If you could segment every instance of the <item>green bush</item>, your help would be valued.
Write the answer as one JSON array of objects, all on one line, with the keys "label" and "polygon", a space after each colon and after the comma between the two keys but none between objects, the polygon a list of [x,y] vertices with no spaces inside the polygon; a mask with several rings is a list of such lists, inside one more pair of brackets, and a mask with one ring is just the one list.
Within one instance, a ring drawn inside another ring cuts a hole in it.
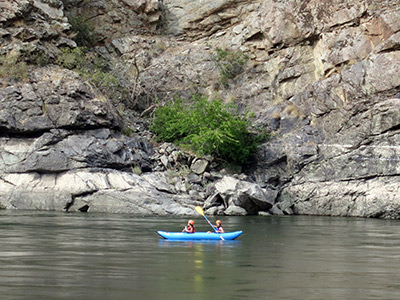
[{"label": "green bush", "polygon": [[254,136],[248,130],[249,123],[245,116],[240,116],[237,112],[237,108],[233,105],[225,105],[219,100],[208,101],[206,97],[199,95],[195,95],[190,102],[179,98],[166,105],[157,109],[155,113],[151,130],[156,134],[159,141],[174,142],[184,146],[188,146],[201,155],[212,155],[228,162],[242,165],[246,163],[250,156],[254,154],[260,141],[260,136]]},{"label": "green bush", "polygon": [[216,53],[212,58],[217,65],[220,71],[220,80],[223,86],[227,87],[229,80],[234,79],[238,75],[243,72],[244,66],[248,59],[247,55],[240,51],[230,51],[224,50],[220,48],[216,48]]}]

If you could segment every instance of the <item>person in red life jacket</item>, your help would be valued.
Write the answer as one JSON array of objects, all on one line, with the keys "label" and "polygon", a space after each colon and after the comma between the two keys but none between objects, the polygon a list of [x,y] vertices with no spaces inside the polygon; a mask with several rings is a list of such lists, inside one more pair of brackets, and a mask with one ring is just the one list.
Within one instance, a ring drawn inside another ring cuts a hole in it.
[{"label": "person in red life jacket", "polygon": [[[213,226],[213,228],[216,230],[213,232],[218,233],[224,233],[224,230],[222,226],[222,222],[219,220],[217,220],[215,225],[212,225],[211,222],[208,223]],[[213,233],[210,231],[206,232],[209,233]]]},{"label": "person in red life jacket", "polygon": [[222,222],[219,220],[217,220],[216,223],[216,225],[214,226],[216,230],[217,233],[224,233],[224,230],[222,226]]},{"label": "person in red life jacket", "polygon": [[182,232],[191,233],[195,233],[195,228],[194,223],[196,223],[192,220],[189,220],[187,224],[187,226],[185,226],[185,227],[182,231]]}]

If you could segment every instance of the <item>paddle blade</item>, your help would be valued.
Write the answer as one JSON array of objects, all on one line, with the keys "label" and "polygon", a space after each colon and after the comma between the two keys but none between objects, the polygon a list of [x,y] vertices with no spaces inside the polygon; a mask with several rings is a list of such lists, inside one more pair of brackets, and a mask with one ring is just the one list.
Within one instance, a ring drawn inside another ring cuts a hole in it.
[{"label": "paddle blade", "polygon": [[196,206],[195,209],[200,215],[204,216],[204,211],[203,210],[200,206]]}]

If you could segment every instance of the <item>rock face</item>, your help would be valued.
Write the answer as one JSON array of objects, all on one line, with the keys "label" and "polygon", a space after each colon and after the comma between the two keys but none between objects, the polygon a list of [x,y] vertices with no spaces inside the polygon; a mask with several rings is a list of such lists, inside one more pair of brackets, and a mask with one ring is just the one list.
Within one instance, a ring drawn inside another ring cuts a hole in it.
[{"label": "rock face", "polygon": [[[153,146],[141,128],[131,138],[120,133],[126,121],[112,104],[91,84],[82,80],[76,73],[53,66],[29,66],[29,78],[21,80],[3,78],[0,92],[0,205],[5,208],[64,209],[68,210],[126,212],[145,214],[192,214],[194,205],[202,205],[209,214],[299,214],[399,218],[400,214],[400,95],[400,3],[392,0],[333,0],[283,1],[227,0],[205,1],[167,0],[163,1],[145,0],[86,1],[76,0],[15,0],[0,2],[0,56],[29,46],[54,58],[62,46],[77,47],[69,31],[70,25],[66,17],[78,14],[90,22],[99,38],[98,52],[122,59],[125,65],[132,68],[136,108],[145,113],[154,107],[154,97],[163,103],[176,93],[184,96],[196,92],[236,103],[244,110],[249,109],[255,113],[254,126],[270,131],[272,138],[260,147],[256,161],[246,168],[246,177],[227,174],[210,158],[199,159],[181,151],[172,145]],[[235,75],[224,82],[216,58],[216,47],[248,55],[248,61]]]},{"label": "rock face", "polygon": [[188,215],[192,214],[193,204],[189,197],[184,197],[160,192],[157,188],[157,182],[147,180],[138,175],[110,170],[90,170],[84,169],[43,175],[39,173],[9,174],[2,178],[0,195],[3,208],[54,210],[81,211],[121,213],[132,213],[144,215],[149,215],[153,214],[160,215],[175,214]]},{"label": "rock face", "polygon": [[105,127],[112,129],[117,129],[122,127],[122,121],[115,110],[108,101],[97,95],[88,84],[84,84],[76,73],[56,67],[45,67],[47,68],[31,69],[29,82],[21,84],[9,86],[0,90],[0,97],[4,100],[0,102],[0,129],[10,133],[35,133],[49,131],[53,129],[85,129]]},{"label": "rock face", "polygon": [[109,1],[97,0],[93,1],[71,0],[60,1],[64,4],[66,15],[72,17],[78,16],[91,21],[90,22],[94,29],[94,34],[101,36],[104,40],[108,41],[131,33],[140,34],[152,33],[156,30],[162,15],[161,5],[161,1],[155,0],[127,0]]}]

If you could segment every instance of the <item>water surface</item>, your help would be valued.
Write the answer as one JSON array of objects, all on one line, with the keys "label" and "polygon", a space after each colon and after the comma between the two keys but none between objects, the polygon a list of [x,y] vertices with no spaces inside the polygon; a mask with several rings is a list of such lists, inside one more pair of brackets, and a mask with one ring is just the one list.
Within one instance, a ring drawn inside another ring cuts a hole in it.
[{"label": "water surface", "polygon": [[[367,219],[298,216],[284,217],[221,217],[226,231],[243,230],[244,234],[236,241],[184,242],[163,240],[156,234],[155,230],[181,231],[187,220],[179,217],[135,217],[127,215],[11,211],[0,211],[0,299],[39,299],[43,300],[72,299],[162,299],[166,300],[191,299],[314,299],[322,300],[339,299],[398,299],[400,292],[400,221]],[[200,215],[195,219],[198,232],[211,229]]]}]

